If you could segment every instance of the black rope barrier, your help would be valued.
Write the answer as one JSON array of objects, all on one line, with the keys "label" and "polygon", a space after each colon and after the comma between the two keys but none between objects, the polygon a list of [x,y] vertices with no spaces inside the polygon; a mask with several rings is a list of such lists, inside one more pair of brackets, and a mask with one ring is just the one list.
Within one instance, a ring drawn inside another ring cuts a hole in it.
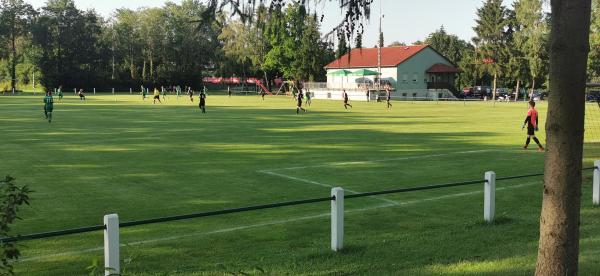
[{"label": "black rope barrier", "polygon": [[461,182],[451,183],[436,185],[423,186],[407,188],[395,189],[383,191],[374,192],[358,193],[359,194],[346,195],[345,198],[357,198],[371,196],[387,194],[398,193],[409,192],[414,191],[427,190],[445,188],[451,187],[471,185],[485,182],[485,180],[481,179],[480,180],[476,180]]},{"label": "black rope barrier", "polygon": [[[158,223],[165,222],[170,222],[195,218],[206,217],[243,212],[307,204],[336,200],[335,196],[327,197],[308,199],[267,204],[205,212],[140,220],[120,223],[119,228],[128,227]],[[94,225],[85,227],[62,230],[9,237],[4,237],[0,238],[0,243],[40,239],[84,233],[98,231],[106,229],[106,225]],[[487,180],[481,179],[468,181],[442,184],[395,189],[346,195],[345,198],[349,199],[388,194],[410,192],[414,191],[429,190],[478,184],[487,182]],[[496,181],[500,181],[539,176],[543,176],[543,173],[496,178]],[[584,171],[599,169],[598,167],[589,167],[581,169]]]},{"label": "black rope barrier", "polygon": [[122,227],[127,227],[143,225],[156,223],[163,222],[169,222],[188,219],[213,216],[227,214],[243,212],[256,210],[276,208],[281,207],[298,205],[314,203],[335,200],[334,196],[329,197],[310,199],[277,203],[245,207],[229,209],[199,213],[166,217],[134,221],[120,223],[119,226]]},{"label": "black rope barrier", "polygon": [[41,239],[45,238],[63,236],[67,235],[84,233],[97,231],[105,229],[105,225],[97,225],[93,226],[62,230],[49,232],[38,233],[26,235],[17,236],[13,237],[6,237],[0,238],[0,243],[9,242],[21,241],[30,240]]},{"label": "black rope barrier", "polygon": [[538,173],[536,174],[531,174],[515,176],[506,177],[496,178],[496,181],[511,180],[513,179],[526,178],[539,176],[543,176],[545,174],[543,173]]}]

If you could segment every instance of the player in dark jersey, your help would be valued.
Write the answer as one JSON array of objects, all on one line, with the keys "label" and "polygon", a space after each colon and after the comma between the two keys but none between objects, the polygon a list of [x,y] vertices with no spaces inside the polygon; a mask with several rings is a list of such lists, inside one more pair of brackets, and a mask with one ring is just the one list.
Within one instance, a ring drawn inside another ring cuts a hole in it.
[{"label": "player in dark jersey", "polygon": [[78,93],[78,94],[80,98],[80,100],[85,101],[86,99],[84,92],[83,88],[82,90],[81,88]]},{"label": "player in dark jersey", "polygon": [[538,139],[535,135],[535,131],[539,130],[538,126],[539,120],[538,112],[535,108],[535,102],[530,100],[529,105],[530,107],[527,113],[527,116],[522,127],[523,130],[527,125],[527,137],[525,146],[522,148],[527,149],[532,138],[537,144],[538,146],[538,151],[544,151],[544,147],[543,147]]},{"label": "player in dark jersey", "polygon": [[354,107],[347,102],[349,101],[349,97],[346,91],[347,90],[343,90],[343,92],[342,96],[344,101],[344,106],[346,110],[349,105],[352,109]]},{"label": "player in dark jersey", "polygon": [[48,121],[50,124],[52,119],[53,105],[53,99],[52,94],[51,92],[47,92],[45,97],[44,98],[43,103],[44,101],[44,111],[45,117]]},{"label": "player in dark jersey", "polygon": [[302,105],[304,97],[302,90],[299,90],[299,93],[297,95],[297,106],[296,113],[299,114],[301,109],[304,112],[306,112],[306,109],[302,108]]},{"label": "player in dark jersey", "polygon": [[230,86],[228,86],[227,89],[228,96],[231,97],[232,93],[232,92],[230,88]]},{"label": "player in dark jersey", "polygon": [[201,91],[199,95],[199,107],[202,111],[202,113],[206,113],[206,93],[203,91]]},{"label": "player in dark jersey", "polygon": [[386,91],[386,97],[387,107],[389,110],[392,106],[391,102],[390,104],[391,98],[391,92],[388,86],[387,85],[385,89]]}]

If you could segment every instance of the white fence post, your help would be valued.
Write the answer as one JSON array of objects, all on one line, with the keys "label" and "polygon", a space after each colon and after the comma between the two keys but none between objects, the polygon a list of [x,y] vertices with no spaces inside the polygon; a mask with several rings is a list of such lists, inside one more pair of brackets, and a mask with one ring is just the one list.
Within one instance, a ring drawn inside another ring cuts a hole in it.
[{"label": "white fence post", "polygon": [[104,258],[105,276],[114,275],[119,275],[120,273],[119,238],[119,222],[117,214],[104,215],[104,224],[106,228],[104,231]]},{"label": "white fence post", "polygon": [[600,205],[600,160],[598,160],[594,162],[593,181],[593,204],[597,206]]},{"label": "white fence post", "polygon": [[336,187],[331,190],[331,194],[336,199],[331,201],[331,249],[334,251],[338,251],[343,248],[344,226],[344,191],[341,187]]},{"label": "white fence post", "polygon": [[93,88],[93,93],[95,96],[96,92],[96,88]]},{"label": "white fence post", "polygon": [[495,189],[496,175],[494,171],[489,171],[485,173],[484,196],[484,220],[490,223],[494,221],[495,213]]},{"label": "white fence post", "polygon": [[130,94],[132,94],[132,88],[130,88]]}]

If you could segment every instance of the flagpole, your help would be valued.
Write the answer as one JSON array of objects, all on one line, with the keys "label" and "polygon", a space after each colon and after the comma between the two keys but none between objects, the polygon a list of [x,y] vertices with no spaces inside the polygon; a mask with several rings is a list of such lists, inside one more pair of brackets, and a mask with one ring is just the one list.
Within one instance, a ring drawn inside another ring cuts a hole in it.
[{"label": "flagpole", "polygon": [[380,15],[379,20],[379,24],[378,51],[378,95],[381,89],[381,79],[382,75],[381,68],[381,53],[382,49],[381,49],[383,46],[381,42],[382,26],[382,5],[381,0],[379,1]]}]

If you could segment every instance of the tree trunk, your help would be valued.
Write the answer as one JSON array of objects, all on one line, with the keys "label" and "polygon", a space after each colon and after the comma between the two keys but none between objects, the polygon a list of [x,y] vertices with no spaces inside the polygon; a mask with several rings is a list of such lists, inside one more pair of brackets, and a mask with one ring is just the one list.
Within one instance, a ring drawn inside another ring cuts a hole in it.
[{"label": "tree trunk", "polygon": [[516,87],[515,98],[515,102],[517,102],[519,97],[520,89],[520,79],[517,79]]},{"label": "tree trunk", "polygon": [[270,91],[272,91],[272,88],[266,71],[263,71],[263,75],[265,87]]},{"label": "tree trunk", "polygon": [[545,169],[543,199],[540,221],[540,236],[536,271],[536,275],[578,275],[579,234],[583,144],[586,73],[587,60],[589,49],[589,39],[591,0],[551,0],[552,12],[550,51],[550,89],[553,93],[549,98],[548,117],[546,125],[547,139],[547,151],[545,161]]},{"label": "tree trunk", "polygon": [[153,57],[154,56],[150,55],[150,77],[151,81],[155,82],[153,81],[155,80],[154,76],[154,65],[153,67],[154,63]]},{"label": "tree trunk", "polygon": [[143,81],[146,81],[147,80],[146,69],[146,59],[144,59],[143,64],[142,73],[142,77]]},{"label": "tree trunk", "polygon": [[494,101],[495,104],[496,97],[497,81],[497,73],[494,74],[493,85],[493,89],[492,94],[493,92],[493,96],[492,100]]},{"label": "tree trunk", "polygon": [[11,69],[11,90],[14,91],[16,90],[16,67],[17,63],[16,58],[17,55],[16,50],[16,41],[15,43],[16,38],[15,33],[16,29],[15,31],[14,25],[13,28],[11,32],[11,56],[12,54],[11,62],[10,67],[11,65],[10,71]]},{"label": "tree trunk", "polygon": [[535,89],[536,81],[535,82],[535,77],[536,76],[532,77],[532,85],[530,95],[530,99],[529,99],[530,101],[533,100],[533,97]]}]

